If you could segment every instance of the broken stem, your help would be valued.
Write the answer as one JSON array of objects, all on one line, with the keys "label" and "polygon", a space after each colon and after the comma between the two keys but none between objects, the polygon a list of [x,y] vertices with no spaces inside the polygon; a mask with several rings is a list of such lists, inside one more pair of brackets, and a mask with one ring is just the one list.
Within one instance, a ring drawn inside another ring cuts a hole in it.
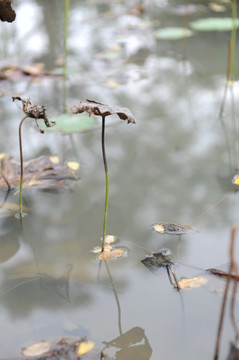
[{"label": "broken stem", "polygon": [[109,182],[108,169],[106,157],[105,148],[105,116],[103,116],[102,119],[102,139],[101,137],[102,145],[102,152],[104,165],[105,173],[105,182],[106,186],[105,191],[105,203],[104,214],[103,231],[102,248],[101,250],[103,253],[105,244],[106,228],[107,219],[108,207],[109,187]]},{"label": "broken stem", "polygon": [[22,197],[23,179],[23,156],[22,145],[21,128],[24,121],[28,116],[25,116],[21,121],[19,125],[19,140],[20,158],[20,180],[19,197],[19,217],[21,221],[22,219]]}]

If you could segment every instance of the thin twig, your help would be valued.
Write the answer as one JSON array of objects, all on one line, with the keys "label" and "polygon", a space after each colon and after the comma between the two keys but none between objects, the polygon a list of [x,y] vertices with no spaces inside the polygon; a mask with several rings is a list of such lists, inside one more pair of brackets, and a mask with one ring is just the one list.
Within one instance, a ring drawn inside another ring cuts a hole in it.
[{"label": "thin twig", "polygon": [[[224,318],[226,304],[228,293],[230,283],[231,279],[232,278],[228,277],[227,280],[222,303],[221,311],[218,328],[217,338],[216,345],[215,349],[214,360],[218,360],[220,346],[221,340],[222,331]],[[233,255],[234,253],[234,249],[235,235],[237,228],[238,227],[234,226],[231,233],[231,237],[230,254],[230,260],[229,273],[231,273],[234,265]]]}]

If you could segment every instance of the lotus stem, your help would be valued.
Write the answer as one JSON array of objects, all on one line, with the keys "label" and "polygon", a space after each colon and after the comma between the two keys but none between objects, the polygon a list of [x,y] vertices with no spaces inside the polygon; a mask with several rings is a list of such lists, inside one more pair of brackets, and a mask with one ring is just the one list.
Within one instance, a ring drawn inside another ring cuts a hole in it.
[{"label": "lotus stem", "polygon": [[22,144],[22,140],[21,131],[22,125],[24,121],[28,116],[25,116],[21,121],[19,125],[19,141],[20,159],[20,180],[19,197],[19,219],[22,220],[22,197],[23,179],[23,157]]},{"label": "lotus stem", "polygon": [[106,227],[107,219],[108,207],[109,187],[109,182],[108,169],[106,157],[105,148],[105,116],[103,116],[102,119],[102,135],[101,139],[102,143],[102,152],[104,165],[105,173],[105,182],[106,186],[105,191],[105,201],[104,216],[103,229],[102,248],[101,250],[103,253],[105,245]]}]

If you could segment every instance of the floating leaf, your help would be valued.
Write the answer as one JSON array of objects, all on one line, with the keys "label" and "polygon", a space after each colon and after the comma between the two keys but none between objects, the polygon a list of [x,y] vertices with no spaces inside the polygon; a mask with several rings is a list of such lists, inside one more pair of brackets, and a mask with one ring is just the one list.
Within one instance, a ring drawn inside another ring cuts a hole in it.
[{"label": "floating leaf", "polygon": [[[65,163],[55,163],[55,157],[52,162],[51,157],[43,156],[36,159],[31,160],[23,163],[24,170],[23,185],[24,188],[29,187],[36,187],[45,190],[56,190],[65,189],[69,186],[72,186],[79,179],[75,171],[70,169]],[[6,188],[7,185],[5,179],[7,179],[11,189],[17,188],[19,186],[20,174],[20,164],[12,159],[11,155],[7,155],[1,160],[2,174],[0,171],[0,188]]]},{"label": "floating leaf", "polygon": [[116,236],[112,235],[106,235],[105,238],[105,244],[111,244],[115,242],[116,238]]},{"label": "floating leaf", "polygon": [[80,164],[78,162],[74,161],[69,161],[68,160],[67,165],[70,169],[75,171],[79,170],[80,166]]},{"label": "floating leaf", "polygon": [[101,260],[105,260],[103,261],[114,258],[118,258],[122,256],[125,252],[122,248],[116,248],[118,249],[113,249],[110,251],[103,251],[99,256],[98,254],[98,259]]},{"label": "floating leaf", "polygon": [[195,277],[191,278],[183,278],[179,281],[179,285],[181,289],[188,290],[194,288],[200,287],[204,285],[208,282],[208,279],[204,277]]},{"label": "floating leaf", "polygon": [[68,114],[62,114],[62,115],[50,118],[51,121],[56,122],[56,125],[52,128],[46,129],[49,131],[60,131],[66,133],[80,132],[89,130],[95,122],[93,118],[89,118],[88,116],[84,115],[79,115],[75,116]]},{"label": "floating leaf", "polygon": [[197,231],[196,230],[196,229],[188,225],[181,224],[176,222],[174,223],[170,223],[164,222],[166,223],[162,223],[154,224],[153,227],[157,232],[164,234],[164,233],[178,235],[186,234]]},{"label": "floating leaf", "polygon": [[120,119],[123,120],[127,120],[128,123],[132,123],[135,124],[136,122],[131,112],[128,108],[120,107],[119,106],[111,107],[105,104],[92,100],[88,100],[86,99],[75,105],[71,109],[73,114],[77,114],[81,113],[86,112],[91,116],[93,114],[97,116],[101,116],[102,118],[107,116],[117,114]]},{"label": "floating leaf", "polygon": [[156,30],[154,33],[155,38],[161,40],[176,40],[185,38],[190,37],[194,34],[193,33],[191,30],[185,28],[177,27],[166,27],[168,28],[164,28]]},{"label": "floating leaf", "polygon": [[230,18],[204,18],[206,19],[202,19],[191,22],[190,23],[191,28],[198,31],[229,31],[233,29],[235,25],[236,29],[237,28],[239,27],[239,19],[236,19],[235,23],[231,18]]},{"label": "floating leaf", "polygon": [[239,175],[238,174],[234,176],[232,182],[234,184],[239,186]]},{"label": "floating leaf", "polygon": [[35,344],[26,348],[22,350],[23,355],[27,356],[28,357],[33,357],[42,355],[50,350],[50,345],[48,342],[44,341],[41,342],[36,344]]},{"label": "floating leaf", "polygon": [[84,341],[80,343],[77,350],[77,355],[81,356],[82,355],[83,355],[93,349],[95,345],[92,341]]}]

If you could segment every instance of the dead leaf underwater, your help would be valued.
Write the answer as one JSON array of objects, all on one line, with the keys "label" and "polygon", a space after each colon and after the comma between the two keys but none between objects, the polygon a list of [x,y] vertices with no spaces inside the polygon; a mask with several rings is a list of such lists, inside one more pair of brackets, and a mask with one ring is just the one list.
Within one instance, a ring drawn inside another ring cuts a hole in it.
[{"label": "dead leaf underwater", "polygon": [[[74,170],[64,162],[56,161],[55,157],[42,156],[23,163],[24,169],[23,188],[27,188],[32,187],[44,190],[52,190],[54,191],[70,189],[75,185],[78,178],[76,171]],[[15,161],[10,155],[6,154],[1,158],[0,156],[1,163],[0,182],[0,188],[6,188],[10,186],[11,189],[16,189],[19,187],[20,177],[20,163]]]}]

